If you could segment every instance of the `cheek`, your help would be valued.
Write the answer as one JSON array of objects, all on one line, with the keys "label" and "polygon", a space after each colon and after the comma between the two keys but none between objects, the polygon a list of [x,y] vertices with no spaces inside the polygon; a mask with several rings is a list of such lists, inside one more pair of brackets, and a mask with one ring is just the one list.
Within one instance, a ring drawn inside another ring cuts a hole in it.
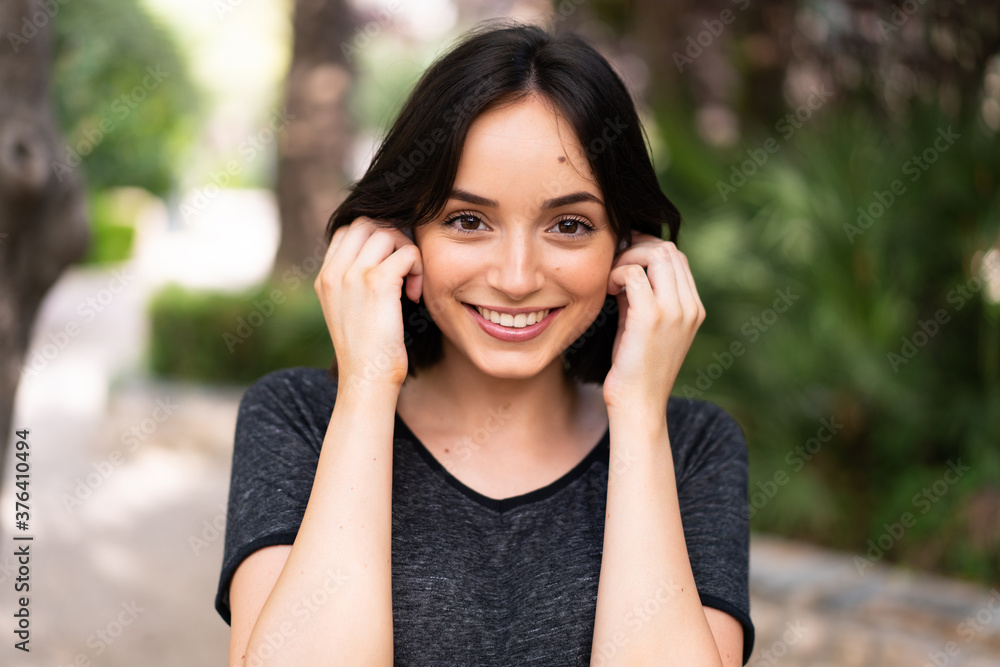
[{"label": "cheek", "polygon": [[475,274],[477,265],[474,256],[459,251],[453,246],[430,243],[424,245],[421,251],[423,270],[423,289],[425,301],[429,302],[446,298],[460,291],[463,285],[471,281]]},{"label": "cheek", "polygon": [[607,284],[611,269],[612,259],[610,255],[608,257],[598,256],[593,256],[582,258],[578,261],[566,262],[556,267],[555,273],[566,288],[578,294],[580,298],[592,298],[602,302],[607,294]]}]

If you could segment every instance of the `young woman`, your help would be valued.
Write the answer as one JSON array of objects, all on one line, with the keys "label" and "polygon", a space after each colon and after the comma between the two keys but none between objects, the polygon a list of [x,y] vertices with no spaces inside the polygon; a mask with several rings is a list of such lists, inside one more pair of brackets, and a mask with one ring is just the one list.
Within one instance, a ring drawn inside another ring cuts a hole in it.
[{"label": "young woman", "polygon": [[738,423],[714,404],[670,397],[672,386],[704,313],[686,258],[663,233],[676,240],[681,218],[658,186],[630,94],[606,61],[580,38],[527,26],[503,26],[473,33],[426,71],[360,182],[329,220],[329,249],[315,284],[338,360],[330,370],[299,368],[270,373],[246,391],[238,416],[225,554],[216,608],[231,625],[230,665],[742,665],[754,644],[747,589],[748,534],[746,446]]}]

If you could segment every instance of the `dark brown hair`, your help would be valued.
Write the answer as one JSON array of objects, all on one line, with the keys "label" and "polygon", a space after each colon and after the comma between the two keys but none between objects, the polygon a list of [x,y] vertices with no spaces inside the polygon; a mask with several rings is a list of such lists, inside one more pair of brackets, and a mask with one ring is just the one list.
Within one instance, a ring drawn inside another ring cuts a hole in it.
[{"label": "dark brown hair", "polygon": [[[661,190],[647,151],[642,128],[628,89],[603,56],[581,38],[569,32],[550,33],[534,25],[506,24],[473,30],[423,74],[365,172],[327,222],[326,237],[328,244],[336,229],[364,215],[412,235],[413,229],[434,219],[446,204],[456,175],[467,131],[474,120],[486,110],[537,93],[552,103],[576,133],[604,197],[608,218],[619,242],[629,243],[632,229],[663,238],[664,226],[675,243],[680,225],[680,214]],[[617,329],[617,301],[609,296],[596,320],[562,355],[568,377],[602,384],[611,366],[611,352]],[[441,333],[422,301],[416,305],[403,295],[402,310],[409,374],[438,362],[442,356]],[[337,378],[335,359],[329,373]]]}]

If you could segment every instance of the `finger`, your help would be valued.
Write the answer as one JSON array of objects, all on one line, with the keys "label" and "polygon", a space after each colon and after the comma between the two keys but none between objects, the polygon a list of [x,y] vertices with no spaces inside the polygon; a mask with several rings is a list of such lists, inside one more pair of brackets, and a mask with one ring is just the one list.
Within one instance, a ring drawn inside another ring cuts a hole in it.
[{"label": "finger", "polygon": [[[676,292],[676,274],[662,270],[670,265],[670,258],[666,243],[657,239],[654,243],[632,246],[620,255],[615,261],[612,267],[612,272],[616,267],[632,264],[638,265],[646,269],[648,274],[650,267],[654,268],[654,275],[649,278],[655,292],[665,294]],[[613,294],[617,293],[616,286],[612,284],[611,277],[609,274],[608,293]]]},{"label": "finger", "polygon": [[696,309],[699,319],[699,323],[705,318],[705,310],[700,298],[687,257],[682,251],[675,250],[684,268],[684,275],[686,279],[691,299]]},{"label": "finger", "polygon": [[668,259],[670,270],[673,276],[674,290],[682,306],[686,312],[693,314],[697,310],[692,296],[690,290],[691,284],[688,280],[687,275],[687,268],[683,260],[680,252],[673,243],[667,243],[665,247]]},{"label": "finger", "polygon": [[646,271],[653,293],[657,296],[657,300],[663,307],[667,313],[676,313],[679,317],[683,318],[685,314],[691,312],[693,307],[690,303],[686,303],[680,293],[680,287],[675,265],[675,260],[668,247],[662,245],[648,250],[648,264]]},{"label": "finger", "polygon": [[352,263],[351,269],[363,271],[377,266],[396,250],[406,245],[414,245],[400,230],[389,228],[376,228],[361,246],[356,257]]},{"label": "finger", "polygon": [[[422,262],[422,257],[418,247],[406,230],[393,229],[384,231],[390,232],[393,242],[390,258],[400,254],[405,257],[412,255],[413,259],[405,265],[406,273],[402,274],[405,284],[405,294],[415,303],[419,302],[422,292],[423,269]],[[388,259],[381,263],[383,264],[388,261]]]},{"label": "finger", "polygon": [[613,291],[609,291],[609,294],[620,295],[623,290],[628,292],[628,301],[631,306],[652,306],[655,296],[643,267],[636,264],[626,264],[612,270],[609,279],[613,286]]},{"label": "finger", "polygon": [[632,245],[643,243],[661,243],[664,241],[661,237],[638,231],[633,229],[631,232]]},{"label": "finger", "polygon": [[359,217],[349,225],[337,230],[334,236],[344,230],[337,245],[331,244],[317,280],[319,281],[321,276],[326,276],[326,280],[336,280],[333,276],[341,276],[353,262],[365,241],[376,230],[373,222],[370,218]]},{"label": "finger", "polygon": [[319,270],[313,282],[313,287],[319,297],[321,303],[325,303],[325,282],[328,283],[331,279],[332,274],[329,270],[333,257],[347,232],[349,229],[349,225],[343,225],[335,230],[325,254]]},{"label": "finger", "polygon": [[414,303],[419,301],[423,275],[422,260],[419,250],[414,244],[399,247],[377,267],[376,271],[383,272],[398,279],[401,283],[405,281],[405,293]]},{"label": "finger", "polygon": [[341,243],[348,230],[350,229],[350,225],[342,225],[334,231],[327,249],[326,249],[319,273],[322,274],[324,267],[329,263],[337,248]]}]

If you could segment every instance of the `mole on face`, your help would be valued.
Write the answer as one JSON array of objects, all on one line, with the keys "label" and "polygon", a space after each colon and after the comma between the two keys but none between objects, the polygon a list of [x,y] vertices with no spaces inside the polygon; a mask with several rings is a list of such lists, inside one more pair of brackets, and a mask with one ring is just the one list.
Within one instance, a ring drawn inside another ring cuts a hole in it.
[{"label": "mole on face", "polygon": [[567,160],[566,159],[565,156],[559,156],[558,158],[558,162],[563,163]]}]

